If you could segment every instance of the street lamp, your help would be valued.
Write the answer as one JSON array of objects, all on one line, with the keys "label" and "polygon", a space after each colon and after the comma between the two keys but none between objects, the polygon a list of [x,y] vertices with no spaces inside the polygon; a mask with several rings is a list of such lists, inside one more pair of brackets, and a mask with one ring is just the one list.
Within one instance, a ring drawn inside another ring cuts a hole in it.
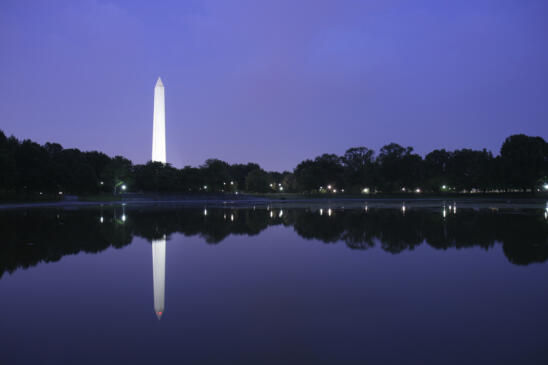
[{"label": "street lamp", "polygon": [[117,192],[117,189],[120,188],[120,189],[125,191],[127,188],[126,184],[122,181],[118,181],[114,186],[114,194],[118,193]]}]

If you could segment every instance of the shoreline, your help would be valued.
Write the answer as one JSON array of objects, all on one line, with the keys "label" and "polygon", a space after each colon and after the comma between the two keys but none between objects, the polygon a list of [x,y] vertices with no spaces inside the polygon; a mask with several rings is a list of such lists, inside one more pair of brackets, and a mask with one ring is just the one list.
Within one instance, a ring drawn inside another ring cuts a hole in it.
[{"label": "shoreline", "polygon": [[126,199],[103,201],[89,201],[71,200],[44,202],[0,203],[0,210],[44,208],[76,208],[110,206],[149,207],[164,207],[199,208],[235,208],[242,209],[257,208],[261,209],[270,208],[311,208],[330,207],[336,209],[346,208],[353,209],[365,207],[372,208],[400,208],[404,206],[408,208],[434,208],[455,204],[460,208],[485,209],[548,209],[548,199],[538,197],[534,198],[480,197],[428,197],[420,198],[416,197],[364,198],[317,198],[287,199],[243,198],[236,199],[168,199],[164,200],[142,199]]}]

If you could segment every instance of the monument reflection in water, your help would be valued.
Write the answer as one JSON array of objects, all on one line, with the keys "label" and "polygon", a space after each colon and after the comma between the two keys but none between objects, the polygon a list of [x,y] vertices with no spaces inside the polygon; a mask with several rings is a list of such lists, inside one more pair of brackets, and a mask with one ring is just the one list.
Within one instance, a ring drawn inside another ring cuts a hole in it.
[{"label": "monument reflection in water", "polygon": [[165,236],[161,239],[152,240],[152,251],[154,298],[154,310],[158,318],[161,319],[165,309],[165,272],[166,250],[166,238]]}]

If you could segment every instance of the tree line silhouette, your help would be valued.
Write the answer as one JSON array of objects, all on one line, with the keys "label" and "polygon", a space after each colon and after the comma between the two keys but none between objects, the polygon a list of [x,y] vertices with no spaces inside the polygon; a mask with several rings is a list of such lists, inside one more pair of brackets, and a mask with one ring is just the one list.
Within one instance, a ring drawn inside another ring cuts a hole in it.
[{"label": "tree line silhouette", "polygon": [[63,210],[59,209],[0,211],[0,277],[5,273],[36,265],[41,262],[56,262],[64,256],[81,252],[98,253],[110,247],[121,248],[131,243],[136,236],[150,241],[177,233],[187,236],[201,236],[208,244],[218,244],[231,235],[257,235],[270,226],[279,225],[290,227],[302,238],[330,244],[344,242],[350,249],[365,250],[378,246],[384,251],[397,254],[425,243],[435,249],[478,247],[489,249],[500,243],[507,258],[512,264],[525,265],[548,260],[548,225],[542,215],[535,211],[529,213],[501,212],[486,210],[459,209],[459,214],[449,214],[444,218],[439,211],[416,209],[409,210],[404,214],[398,209],[340,210],[335,209],[331,212],[306,209],[207,209],[207,213],[200,209],[106,206],[98,209]]},{"label": "tree line silhouette", "polygon": [[186,166],[182,169],[156,162],[135,165],[129,160],[121,156],[110,157],[101,152],[66,149],[56,143],[39,144],[28,140],[21,141],[0,131],[0,196],[14,194],[93,194],[109,192],[119,192],[121,186],[132,192],[232,193],[239,192],[267,193],[272,192],[292,192],[317,194],[360,193],[393,193],[397,192],[416,193],[439,193],[528,191],[533,193],[548,189],[548,144],[542,137],[532,137],[521,134],[509,136],[502,144],[499,155],[495,156],[487,150],[460,149],[455,151],[435,150],[423,157],[413,152],[413,148],[391,143],[381,148],[378,154],[366,147],[349,148],[343,155],[325,154],[299,163],[292,172],[267,172],[256,163],[233,164],[217,159],[209,159],[199,167]]}]

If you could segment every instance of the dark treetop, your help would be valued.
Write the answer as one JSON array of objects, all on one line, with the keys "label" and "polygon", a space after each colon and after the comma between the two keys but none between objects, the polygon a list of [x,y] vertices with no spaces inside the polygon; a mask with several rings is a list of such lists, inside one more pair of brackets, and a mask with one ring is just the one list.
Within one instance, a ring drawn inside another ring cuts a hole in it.
[{"label": "dark treetop", "polygon": [[216,159],[209,159],[201,166],[178,169],[168,164],[150,162],[144,165],[133,165],[131,161],[121,156],[111,157],[98,151],[84,152],[74,149],[64,149],[59,144],[51,143],[40,145],[29,140],[20,141],[13,137],[7,138],[0,130],[0,194],[59,194],[92,194],[102,192],[120,192],[122,186],[129,191],[224,193],[243,191],[263,193],[270,192],[299,192],[331,194],[344,192],[348,193],[439,192],[503,191],[514,190],[534,192],[548,190],[544,187],[548,182],[548,144],[540,137],[531,137],[523,135],[512,135],[505,140],[497,157],[486,150],[459,149],[454,151],[434,150],[423,157],[414,153],[412,147],[403,147],[394,143],[382,147],[378,154],[365,147],[349,148],[343,156],[325,154],[298,164],[292,172],[266,172],[256,163],[232,164]]}]

